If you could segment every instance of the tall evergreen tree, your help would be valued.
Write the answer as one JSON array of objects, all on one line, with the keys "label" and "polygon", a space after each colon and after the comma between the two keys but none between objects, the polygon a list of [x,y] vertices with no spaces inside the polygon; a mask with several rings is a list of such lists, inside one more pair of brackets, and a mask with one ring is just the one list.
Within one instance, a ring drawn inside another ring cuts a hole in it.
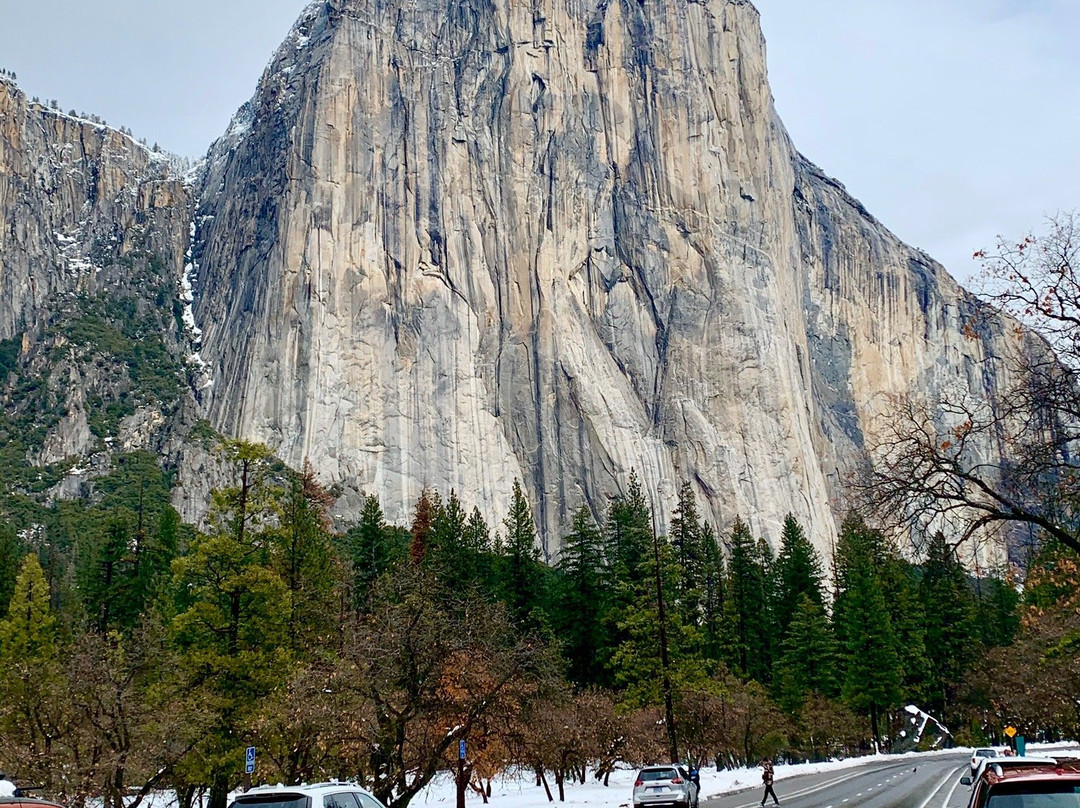
[{"label": "tall evergreen tree", "polygon": [[676,597],[682,623],[688,626],[700,626],[703,618],[702,610],[705,551],[702,540],[702,526],[698,514],[696,498],[690,483],[685,481],[679,491],[677,505],[673,514],[669,535],[669,539],[678,564],[678,575]]},{"label": "tall evergreen tree", "polygon": [[433,520],[431,558],[437,573],[449,590],[461,593],[474,590],[480,583],[481,565],[479,556],[482,549],[471,540],[468,530],[468,517],[455,491],[451,490],[448,500],[436,510]]},{"label": "tall evergreen tree", "polygon": [[732,527],[729,541],[726,603],[729,623],[733,631],[735,659],[734,666],[741,673],[763,683],[768,681],[771,675],[768,645],[769,613],[766,595],[767,585],[761,550],[751,533],[748,525],[737,517]]},{"label": "tall evergreen tree", "polygon": [[726,571],[723,557],[715,531],[710,523],[705,522],[702,526],[701,541],[703,554],[702,597],[702,630],[703,654],[706,660],[715,663],[728,659],[731,641],[725,620],[725,601]]},{"label": "tall evergreen tree", "polygon": [[780,705],[791,715],[798,714],[807,698],[813,693],[828,697],[838,696],[836,672],[836,644],[828,618],[819,604],[815,603],[809,594],[804,592],[791,618],[777,665],[775,686]]},{"label": "tall evergreen tree", "polygon": [[378,498],[373,495],[366,495],[357,525],[350,529],[344,539],[345,551],[352,568],[353,607],[360,611],[367,611],[372,590],[378,578],[387,572],[395,562],[403,558],[407,552],[408,542],[402,539],[401,532],[387,524]]},{"label": "tall evergreen tree", "polygon": [[1003,647],[1012,643],[1020,624],[1019,607],[1021,598],[1015,586],[1005,577],[998,575],[976,578],[976,600],[975,633],[985,647]]},{"label": "tall evergreen tree", "polygon": [[[48,758],[58,734],[58,723],[51,714],[59,711],[69,696],[64,686],[58,646],[56,620],[50,609],[50,589],[36,554],[30,553],[23,559],[5,619],[0,620],[0,732],[7,738],[21,738],[21,748],[34,750]],[[40,766],[40,760],[25,760],[24,766],[45,779],[43,785],[50,788],[54,774],[50,766]]]},{"label": "tall evergreen tree", "polygon": [[21,548],[14,530],[4,523],[0,521],[0,618],[4,617],[7,613],[8,604],[13,594],[22,556]]},{"label": "tall evergreen tree", "polygon": [[679,577],[679,567],[674,549],[664,537],[656,537],[652,557],[646,557],[641,564],[642,577],[635,581],[625,581],[620,584],[625,596],[615,610],[621,640],[612,658],[612,667],[616,683],[624,691],[624,705],[631,707],[664,705],[669,752],[673,759],[678,759],[678,735],[673,712],[683,692],[703,684],[708,674],[700,656],[700,637],[694,628],[683,624],[675,599]]},{"label": "tall evergreen tree", "polygon": [[821,561],[815,549],[795,517],[789,513],[785,518],[782,533],[780,550],[776,562],[777,594],[775,604],[775,612],[781,640],[786,634],[789,623],[794,617],[804,594],[821,609],[825,603],[823,582],[824,576]]},{"label": "tall evergreen tree", "polygon": [[635,472],[631,470],[626,495],[618,496],[611,502],[605,522],[605,534],[606,554],[614,580],[634,584],[648,576],[642,566],[652,554],[652,539],[653,531],[652,512]]},{"label": "tall evergreen tree", "polygon": [[930,662],[927,654],[925,613],[919,595],[917,571],[913,565],[892,551],[877,572],[882,586],[895,639],[903,694],[907,701],[924,702],[930,685]]},{"label": "tall evergreen tree", "polygon": [[947,544],[942,533],[938,531],[931,540],[920,584],[920,593],[925,616],[925,637],[928,654],[931,663],[929,704],[931,711],[943,716],[952,708],[956,691],[974,658],[975,606],[973,594],[967,582],[967,577],[954,552]]},{"label": "tall evergreen tree", "polygon": [[885,551],[882,536],[868,528],[858,516],[852,515],[843,523],[837,549],[837,594],[834,605],[834,623],[838,636],[843,675],[842,695],[852,709],[869,717],[875,744],[880,737],[880,719],[884,712],[898,705],[901,698],[901,666],[888,605],[878,571],[884,562]]},{"label": "tall evergreen tree", "polygon": [[610,585],[606,570],[602,536],[588,508],[583,506],[575,514],[570,532],[565,538],[558,563],[559,579],[557,601],[553,608],[553,622],[567,662],[569,679],[579,686],[610,685],[607,675],[610,652],[606,623],[611,603]]},{"label": "tall evergreen tree", "polygon": [[425,488],[421,493],[416,504],[410,531],[411,539],[409,550],[409,555],[412,563],[419,566],[424,563],[427,557],[429,547],[433,539],[435,515],[441,505],[437,493],[430,492]]},{"label": "tall evergreen tree", "polygon": [[327,528],[326,509],[334,499],[317,481],[313,469],[305,462],[303,471],[290,480],[288,492],[283,497],[279,528],[272,544],[271,566],[281,579],[289,595],[290,610],[287,623],[287,634],[291,650],[298,654],[316,646],[319,637],[327,636],[333,629],[334,593],[333,550]]},{"label": "tall evergreen tree", "polygon": [[287,663],[287,621],[292,608],[287,587],[269,563],[282,490],[269,479],[270,453],[264,446],[231,440],[223,445],[223,453],[234,469],[234,485],[214,492],[210,533],[198,533],[188,554],[174,562],[176,589],[180,594],[180,611],[172,622],[173,637],[180,652],[179,663],[189,696],[189,708],[200,712],[211,711],[211,725],[198,747],[201,775],[210,785],[210,808],[224,808],[242,763],[243,746],[236,741],[259,701],[284,681],[290,669]]},{"label": "tall evergreen tree", "polygon": [[535,525],[528,502],[519,480],[514,480],[510,510],[504,521],[506,536],[502,560],[502,596],[518,625],[535,628],[541,625],[544,572],[541,568]]}]

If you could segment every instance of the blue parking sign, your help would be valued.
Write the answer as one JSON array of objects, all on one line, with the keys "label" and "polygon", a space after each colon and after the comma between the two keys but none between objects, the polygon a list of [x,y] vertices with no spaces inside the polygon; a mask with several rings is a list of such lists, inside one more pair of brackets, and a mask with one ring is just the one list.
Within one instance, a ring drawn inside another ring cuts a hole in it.
[{"label": "blue parking sign", "polygon": [[246,774],[251,774],[255,771],[256,747],[250,746],[246,748],[245,771]]},{"label": "blue parking sign", "polygon": [[459,760],[466,760],[466,742],[463,738],[459,742]]}]

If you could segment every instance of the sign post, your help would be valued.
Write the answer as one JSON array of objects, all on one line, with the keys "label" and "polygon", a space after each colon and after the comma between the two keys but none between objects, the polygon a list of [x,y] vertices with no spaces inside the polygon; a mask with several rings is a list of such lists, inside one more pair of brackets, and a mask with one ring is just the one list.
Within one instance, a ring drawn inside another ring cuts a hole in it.
[{"label": "sign post", "polygon": [[255,772],[256,752],[256,746],[250,746],[246,748],[245,757],[245,771],[243,788],[245,792],[249,791],[251,787],[251,775]]},{"label": "sign post", "polygon": [[456,808],[465,808],[465,793],[467,782],[465,767],[466,761],[466,740],[460,738],[458,748],[458,767]]}]

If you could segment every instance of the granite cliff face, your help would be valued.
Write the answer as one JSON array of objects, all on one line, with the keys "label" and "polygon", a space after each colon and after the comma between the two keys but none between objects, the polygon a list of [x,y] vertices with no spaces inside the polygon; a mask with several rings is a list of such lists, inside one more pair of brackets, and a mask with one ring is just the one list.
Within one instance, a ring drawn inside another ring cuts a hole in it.
[{"label": "granite cliff face", "polygon": [[[179,276],[187,238],[190,198],[188,187],[172,171],[164,154],[155,154],[129,136],[101,123],[68,115],[29,99],[10,80],[0,80],[0,318],[0,339],[7,339],[49,319],[61,301],[78,294],[92,294],[129,287],[138,275],[145,274],[152,260],[163,281]],[[175,282],[166,302],[175,297]]]},{"label": "granite cliff face", "polygon": [[191,497],[183,444],[175,438],[185,408],[194,420],[187,387],[196,370],[186,362],[191,335],[184,321],[182,278],[191,232],[192,195],[170,159],[95,119],[79,117],[27,98],[11,79],[0,77],[0,470],[0,495],[45,502],[92,493],[94,476],[107,472],[117,455],[146,449],[179,466],[178,504],[190,519],[204,511],[206,490],[195,484]]},{"label": "granite cliff face", "polygon": [[202,396],[213,423],[224,431],[267,442],[291,465],[309,458],[328,480],[379,494],[390,519],[405,519],[423,486],[450,489],[495,520],[505,513],[513,478],[525,482],[549,550],[581,503],[602,513],[608,496],[625,487],[631,468],[665,514],[681,481],[692,481],[708,516],[724,526],[738,513],[774,542],[785,512],[794,512],[822,547],[834,535],[843,479],[891,393],[959,385],[981,396],[995,392],[978,363],[1002,339],[989,331],[964,335],[974,302],[931,258],[904,245],[794,149],[771,103],[758,13],[746,0],[328,0],[310,5],[268,67],[256,94],[210,151],[197,206],[195,310],[213,380]]}]

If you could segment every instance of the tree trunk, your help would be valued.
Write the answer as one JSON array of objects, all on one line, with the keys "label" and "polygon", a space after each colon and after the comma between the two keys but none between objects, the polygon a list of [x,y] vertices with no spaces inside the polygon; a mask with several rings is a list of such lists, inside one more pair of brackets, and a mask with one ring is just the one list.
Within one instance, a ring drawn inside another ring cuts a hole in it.
[{"label": "tree trunk", "polygon": [[544,787],[549,803],[554,801],[554,799],[551,790],[543,770],[541,767],[537,767],[537,773],[540,781]]},{"label": "tree trunk", "polygon": [[228,778],[224,773],[218,773],[215,777],[210,790],[209,801],[208,808],[227,808],[229,794],[230,790]]},{"label": "tree trunk", "polygon": [[176,789],[177,799],[177,808],[193,808],[193,805],[196,788],[194,785],[182,785]]}]

